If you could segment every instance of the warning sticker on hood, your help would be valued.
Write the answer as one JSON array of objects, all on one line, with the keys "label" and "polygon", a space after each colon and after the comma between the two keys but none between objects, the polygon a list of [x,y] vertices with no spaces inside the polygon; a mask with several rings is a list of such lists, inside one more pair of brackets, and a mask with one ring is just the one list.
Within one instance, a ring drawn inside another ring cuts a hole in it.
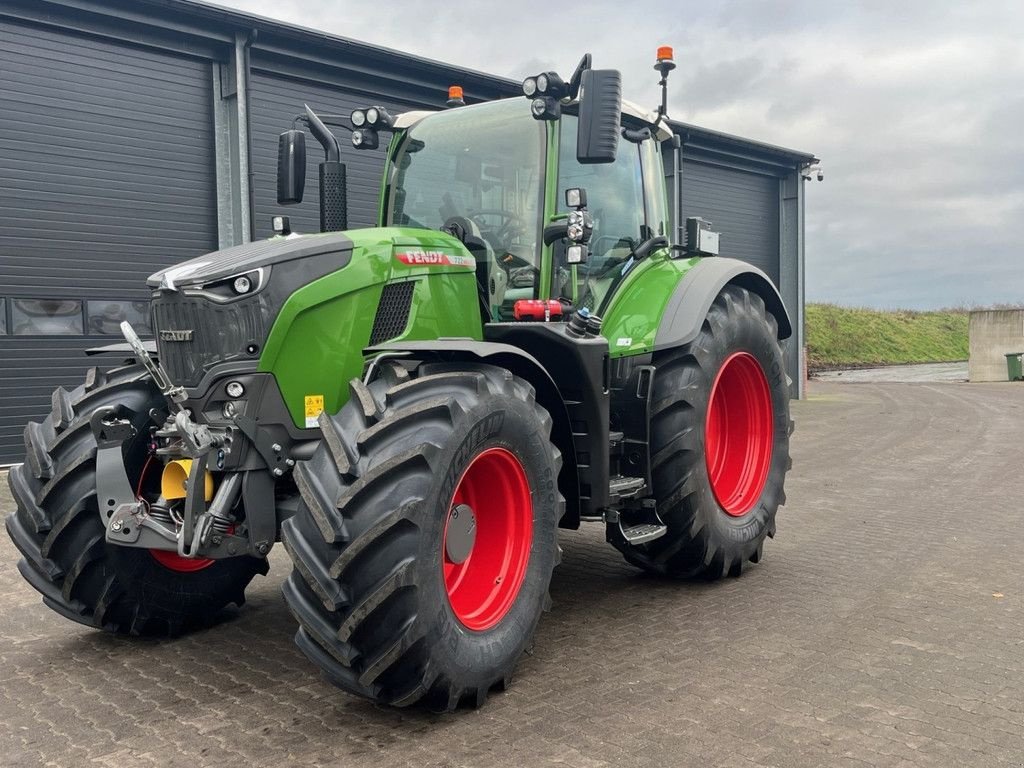
[{"label": "warning sticker on hood", "polygon": [[318,417],[324,409],[324,396],[321,394],[313,394],[311,395],[305,395],[304,401],[305,421],[306,428],[314,428],[318,426]]}]

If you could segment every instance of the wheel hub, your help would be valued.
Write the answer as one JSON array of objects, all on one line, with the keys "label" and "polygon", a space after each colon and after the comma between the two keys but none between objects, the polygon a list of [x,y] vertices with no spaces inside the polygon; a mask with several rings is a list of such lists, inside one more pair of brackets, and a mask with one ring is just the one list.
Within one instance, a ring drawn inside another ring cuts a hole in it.
[{"label": "wheel hub", "polygon": [[445,553],[448,561],[454,564],[461,564],[467,560],[473,548],[476,538],[476,517],[471,507],[465,504],[459,504],[452,508],[448,520],[445,539]]}]

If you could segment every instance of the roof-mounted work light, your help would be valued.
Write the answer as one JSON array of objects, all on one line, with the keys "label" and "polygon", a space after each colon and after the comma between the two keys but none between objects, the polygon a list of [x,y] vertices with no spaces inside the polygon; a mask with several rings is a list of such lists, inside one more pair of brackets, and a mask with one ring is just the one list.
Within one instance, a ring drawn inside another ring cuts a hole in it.
[{"label": "roof-mounted work light", "polygon": [[535,119],[542,120],[558,120],[561,115],[561,101],[569,96],[570,88],[556,72],[550,71],[524,79],[522,86],[523,94],[531,100],[531,112]]},{"label": "roof-mounted work light", "polygon": [[383,107],[375,106],[367,108],[354,110],[349,117],[354,129],[352,133],[352,143],[355,149],[376,149],[379,145],[379,138],[378,131],[389,129],[393,126],[394,119]]},{"label": "roof-mounted work light", "polygon": [[358,109],[352,112],[350,118],[352,124],[354,128],[368,128],[374,130],[386,129],[392,127],[394,122],[393,118],[383,107],[377,106],[373,106],[365,109]]},{"label": "roof-mounted work light", "polygon": [[569,96],[569,87],[556,72],[550,71],[524,79],[522,86],[523,93],[527,98],[548,97],[555,99],[561,99]]},{"label": "roof-mounted work light", "polygon": [[351,140],[355,149],[376,149],[379,145],[379,136],[378,131],[368,128],[357,129],[352,132]]}]

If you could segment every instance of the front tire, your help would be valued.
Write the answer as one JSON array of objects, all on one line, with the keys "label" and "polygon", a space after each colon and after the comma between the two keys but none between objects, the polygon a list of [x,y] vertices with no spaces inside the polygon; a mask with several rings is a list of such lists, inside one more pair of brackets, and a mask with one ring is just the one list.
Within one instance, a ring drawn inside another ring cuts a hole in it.
[{"label": "front tire", "polygon": [[790,464],[789,437],[793,427],[789,417],[789,388],[775,319],[759,296],[739,286],[728,286],[715,298],[698,336],[692,343],[657,355],[652,399],[651,442],[653,492],[659,513],[669,530],[662,538],[635,547],[613,535],[609,537],[630,563],[650,572],[676,577],[710,579],[740,575],[746,564],[759,562],[765,538],[775,535],[777,508],[785,502],[784,479]]},{"label": "front tire", "polygon": [[98,509],[96,491],[96,444],[88,419],[99,406],[118,406],[139,433],[122,447],[129,480],[134,486],[143,470],[150,408],[163,406],[164,401],[141,366],[134,365],[104,374],[92,368],[85,383],[69,393],[62,388],[54,391],[52,412],[40,423],[30,422],[25,429],[26,462],[11,469],[7,480],[18,509],[6,519],[6,530],[23,557],[17,565],[24,578],[42,594],[44,603],[59,614],[84,625],[116,633],[152,636],[174,635],[209,622],[229,603],[243,604],[245,588],[256,573],[267,573],[267,561],[246,557],[217,560],[191,573],[175,563],[176,555],[158,560],[150,551],[108,544]]},{"label": "front tire", "polygon": [[336,417],[320,417],[324,440],[310,461],[298,464],[295,475],[303,500],[297,513],[283,524],[282,538],[295,566],[282,591],[300,625],[295,642],[338,686],[354,694],[399,707],[419,703],[438,710],[453,710],[461,703],[482,704],[492,686],[508,684],[519,657],[531,641],[541,613],[549,603],[548,588],[557,557],[556,527],[564,505],[556,487],[561,457],[550,441],[551,418],[535,401],[532,386],[503,369],[485,365],[422,365],[411,380],[403,369],[391,368],[389,375],[366,386],[353,380],[351,398]]}]

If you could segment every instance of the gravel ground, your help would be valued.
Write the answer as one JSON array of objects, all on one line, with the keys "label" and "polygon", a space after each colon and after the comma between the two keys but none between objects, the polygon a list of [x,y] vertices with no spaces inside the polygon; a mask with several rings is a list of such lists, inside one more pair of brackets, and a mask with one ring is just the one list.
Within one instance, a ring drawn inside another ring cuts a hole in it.
[{"label": "gravel ground", "polygon": [[[380,708],[343,694],[325,682],[291,643],[295,626],[278,593],[288,561],[275,547],[270,576],[255,581],[247,605],[209,629],[172,642],[135,641],[104,635],[70,623],[48,610],[16,571],[16,552],[5,536],[0,545],[0,764],[15,766],[473,766],[811,766],[1021,766],[1024,762],[1024,584],[1020,562],[1024,388],[1013,385],[811,383],[811,399],[795,404],[794,465],[776,539],[767,545],[764,560],[741,578],[712,584],[674,583],[644,576],[623,563],[595,526],[562,535],[565,558],[553,579],[554,610],[542,620],[534,652],[523,659],[510,692],[494,695],[483,709],[442,716]],[[0,508],[9,512],[12,503],[2,483]]]}]

